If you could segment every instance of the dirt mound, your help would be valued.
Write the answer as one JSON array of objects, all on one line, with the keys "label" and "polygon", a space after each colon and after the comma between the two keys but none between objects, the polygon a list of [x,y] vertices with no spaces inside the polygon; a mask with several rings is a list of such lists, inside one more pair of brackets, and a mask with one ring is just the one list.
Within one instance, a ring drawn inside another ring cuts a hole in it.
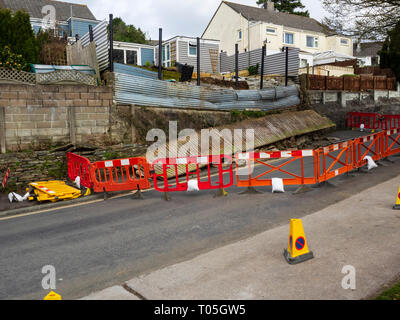
[{"label": "dirt mound", "polygon": [[[221,87],[226,87],[236,89],[236,86],[235,81],[223,80],[218,79],[209,77],[205,78],[201,78],[201,83],[206,84],[213,85]],[[248,90],[249,88],[249,86],[247,82],[245,81],[239,81],[239,90]]]}]

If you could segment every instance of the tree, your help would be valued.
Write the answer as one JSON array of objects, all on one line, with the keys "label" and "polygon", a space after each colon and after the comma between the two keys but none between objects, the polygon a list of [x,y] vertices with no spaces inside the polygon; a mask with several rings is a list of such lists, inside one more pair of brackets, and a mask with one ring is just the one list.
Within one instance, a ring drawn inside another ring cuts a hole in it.
[{"label": "tree", "polygon": [[400,21],[398,21],[395,27],[390,31],[389,31],[386,39],[380,52],[379,51],[380,59],[380,66],[383,68],[390,68],[394,73],[397,79],[400,79]]},{"label": "tree", "polygon": [[30,21],[29,14],[23,11],[16,11],[13,16],[10,10],[6,9],[0,9],[0,45],[2,49],[6,46],[10,49],[10,52],[16,55],[22,55],[23,59],[30,63],[38,63],[39,49],[38,44],[33,31]]},{"label": "tree", "polygon": [[330,13],[330,17],[324,19],[324,23],[331,29],[337,32],[362,39],[379,40],[383,40],[386,36],[388,31],[394,28],[400,17],[400,0],[323,0],[324,8]]},{"label": "tree", "polygon": [[146,36],[146,35],[140,28],[136,28],[136,27],[132,25],[128,25],[120,18],[115,18],[113,21],[114,39],[115,41],[128,42],[138,43],[145,44],[147,43]]},{"label": "tree", "polygon": [[[296,9],[304,9],[305,7],[301,2],[301,0],[271,0],[274,4],[275,5],[275,9],[279,11],[280,12],[284,12],[308,17],[310,16],[308,10],[304,11],[296,11]],[[257,0],[257,5],[261,5],[266,6],[268,0]]]}]

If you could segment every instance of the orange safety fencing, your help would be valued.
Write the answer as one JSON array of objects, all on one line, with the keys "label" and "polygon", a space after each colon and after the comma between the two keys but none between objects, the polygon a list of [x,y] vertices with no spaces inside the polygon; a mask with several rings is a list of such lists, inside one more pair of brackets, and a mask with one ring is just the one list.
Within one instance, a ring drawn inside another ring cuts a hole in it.
[{"label": "orange safety fencing", "polygon": [[[306,177],[304,173],[304,160],[307,156],[313,159],[313,163],[315,163],[315,150],[299,150],[297,151],[257,152],[243,153],[238,153],[236,156],[236,161],[237,165],[236,169],[237,187],[244,187],[267,186],[272,185],[272,179],[277,173],[283,176],[283,183],[286,185],[316,184],[315,171],[312,177]],[[272,159],[282,159],[282,163],[273,164],[266,161]],[[256,166],[264,169],[264,171],[256,174]],[[242,168],[240,167],[242,162],[246,162],[247,168]],[[292,168],[288,169],[288,164],[292,164]],[[299,166],[293,166],[296,162]],[[248,177],[247,179],[241,178],[244,176]]]},{"label": "orange safety fencing", "polygon": [[91,166],[91,176],[93,180],[93,186],[94,192],[135,190],[139,190],[149,189],[151,186],[149,180],[151,178],[150,173],[150,167],[145,158],[139,157],[138,158],[134,158],[95,162]]},{"label": "orange safety fencing", "polygon": [[351,112],[348,112],[346,121],[348,128],[360,128],[361,124],[363,124],[365,129],[378,129],[385,130],[400,129],[400,115],[382,115],[378,113]]},{"label": "orange safety fencing", "polygon": [[[175,158],[156,159],[153,163],[155,171],[153,176],[154,180],[154,189],[161,192],[167,192],[186,191],[188,188],[189,180],[195,179],[199,190],[216,189],[220,189],[227,188],[233,185],[233,180],[232,157],[225,155],[210,155],[206,156],[185,157]],[[211,169],[214,165],[218,170],[216,176],[219,178],[213,182],[211,178]],[[203,177],[200,176],[200,165],[206,166],[207,170],[207,175]],[[171,172],[175,177],[175,185],[169,185],[168,178]],[[182,181],[179,181],[179,170],[178,166],[184,167],[184,171]],[[229,173],[229,177],[228,181],[224,182],[224,174]],[[223,160],[228,162],[228,168],[224,168]],[[161,181],[157,180],[161,177]]]}]

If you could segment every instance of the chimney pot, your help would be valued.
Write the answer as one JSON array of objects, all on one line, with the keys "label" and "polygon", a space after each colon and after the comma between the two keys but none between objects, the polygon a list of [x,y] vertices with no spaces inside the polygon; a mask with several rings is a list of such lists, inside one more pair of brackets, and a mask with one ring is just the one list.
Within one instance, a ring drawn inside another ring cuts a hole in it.
[{"label": "chimney pot", "polygon": [[274,2],[270,0],[267,0],[264,4],[264,9],[268,10],[269,11],[273,11],[271,12],[275,11],[274,4]]}]

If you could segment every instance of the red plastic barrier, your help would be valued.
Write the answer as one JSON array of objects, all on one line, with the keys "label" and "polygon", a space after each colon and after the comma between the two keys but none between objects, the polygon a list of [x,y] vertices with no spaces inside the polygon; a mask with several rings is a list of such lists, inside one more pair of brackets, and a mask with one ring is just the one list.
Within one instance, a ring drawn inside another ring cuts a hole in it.
[{"label": "red plastic barrier", "polygon": [[[154,187],[157,191],[164,192],[186,191],[188,188],[188,183],[192,176],[197,180],[199,190],[218,189],[226,188],[232,186],[233,180],[232,157],[225,155],[216,155],[218,156],[209,155],[207,156],[201,156],[176,158],[158,159],[153,162],[154,170],[155,168],[154,179]],[[211,178],[211,167],[215,165],[218,169],[218,178],[216,182],[213,182]],[[204,165],[207,166],[208,174],[204,182],[204,177],[200,177],[200,165]],[[185,166],[185,170],[183,178],[184,182],[179,182],[179,173],[178,166]],[[172,169],[175,177],[175,186],[169,184],[168,179],[168,175]],[[225,159],[229,160],[230,164],[227,170],[223,168],[223,160]],[[225,183],[222,176],[226,173],[229,173],[229,182]],[[162,187],[157,178],[162,178],[163,184]],[[158,173],[158,170],[161,166],[161,173]]]},{"label": "red plastic barrier", "polygon": [[68,175],[71,180],[74,181],[78,175],[80,178],[80,184],[88,188],[93,188],[93,181],[90,174],[90,169],[91,165],[89,159],[72,153],[67,153],[67,159]]},{"label": "red plastic barrier", "polygon": [[400,115],[383,115],[382,118],[382,124],[381,129],[383,130],[387,130],[400,129]]},{"label": "red plastic barrier", "polygon": [[[242,187],[271,186],[273,177],[271,174],[283,176],[283,181],[284,185],[291,185],[312,184],[316,184],[315,169],[312,176],[305,176],[304,169],[304,158],[309,157],[313,158],[313,164],[315,164],[315,154],[314,150],[295,150],[297,151],[260,152],[238,153],[236,156],[236,161],[238,165],[236,170],[237,186]],[[243,169],[239,167],[241,161],[246,161],[246,165],[248,169],[248,174],[240,174]],[[265,162],[270,159],[282,159],[283,163],[271,163]],[[299,167],[293,166],[296,161],[299,165]],[[290,164],[292,164],[291,168],[286,167]],[[247,178],[243,180],[243,176],[247,176]],[[264,170],[259,171],[260,168],[264,168]]]},{"label": "red plastic barrier", "polygon": [[381,128],[381,123],[380,119],[381,115],[377,113],[373,113],[353,112],[348,112],[347,115],[347,127],[350,128],[360,128],[361,124],[364,124],[364,128],[367,129],[377,129]]},{"label": "red plastic barrier", "polygon": [[139,157],[137,158],[122,159],[106,161],[101,161],[93,163],[91,167],[91,174],[94,184],[93,188],[95,192],[112,191],[139,190],[137,189],[143,190],[152,187],[149,181],[150,177],[150,167],[145,158]]}]

